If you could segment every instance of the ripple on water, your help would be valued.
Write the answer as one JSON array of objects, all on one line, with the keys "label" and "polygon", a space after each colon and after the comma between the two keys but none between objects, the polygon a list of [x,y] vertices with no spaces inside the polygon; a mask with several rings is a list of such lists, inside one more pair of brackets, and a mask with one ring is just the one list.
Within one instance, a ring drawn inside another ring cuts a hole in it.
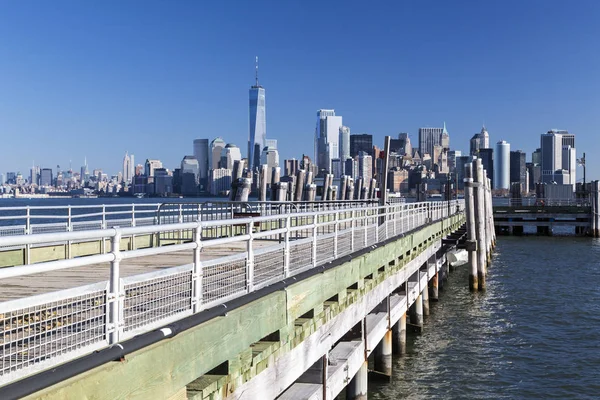
[{"label": "ripple on water", "polygon": [[431,316],[426,317],[424,334],[409,339],[407,356],[395,359],[393,366],[393,382],[389,384],[372,383],[370,389],[369,399],[434,399],[495,398],[499,399],[598,398],[600,387],[597,378],[600,374],[600,301],[600,240],[570,237],[551,238],[535,237],[516,238],[503,236],[499,241],[488,274],[486,292],[473,294],[468,291],[468,271],[464,267],[451,275],[450,283],[440,294],[440,302],[431,304]]}]

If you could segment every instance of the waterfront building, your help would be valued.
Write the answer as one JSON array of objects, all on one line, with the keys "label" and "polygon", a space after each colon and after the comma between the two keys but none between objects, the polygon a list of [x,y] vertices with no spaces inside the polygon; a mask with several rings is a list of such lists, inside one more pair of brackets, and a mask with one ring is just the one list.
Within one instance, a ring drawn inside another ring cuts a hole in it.
[{"label": "waterfront building", "polygon": [[200,172],[199,163],[195,156],[184,156],[181,162],[181,166],[178,174],[180,179],[174,179],[174,181],[180,183],[181,186],[180,189],[181,194],[186,195],[198,195],[198,187],[200,179]]},{"label": "waterfront building", "polygon": [[372,156],[373,146],[373,136],[370,134],[350,134],[350,156],[354,158],[354,157],[358,156],[360,152],[364,152]]},{"label": "waterfront building", "polygon": [[496,146],[496,154],[494,168],[496,189],[510,189],[510,144],[505,141],[499,141]]},{"label": "waterfront building", "polygon": [[220,168],[220,164],[222,152],[226,145],[225,141],[221,137],[217,137],[211,141],[210,146],[210,150],[208,154],[209,162],[208,161],[209,169],[211,170]]},{"label": "waterfront building", "polygon": [[153,193],[159,195],[165,195],[173,193],[173,178],[166,168],[158,167],[160,168],[154,168],[153,172],[154,182],[154,189]]},{"label": "waterfront building", "polygon": [[53,178],[53,172],[51,168],[42,168],[40,171],[40,185],[38,186],[45,187],[50,187],[52,186]]},{"label": "waterfront building", "polygon": [[257,56],[255,68],[255,84],[249,89],[249,128],[248,151],[248,159],[249,169],[253,170],[259,166],[260,162],[260,152],[266,145],[266,118],[265,89],[259,84],[258,75],[258,58]]},{"label": "waterfront building", "polygon": [[521,150],[510,151],[510,183],[520,183],[523,192],[527,192],[528,185],[527,178],[526,157],[526,153]]},{"label": "waterfront building", "polygon": [[211,170],[210,175],[210,194],[215,196],[224,194],[228,192],[231,188],[232,178],[232,170],[224,168],[220,168]]},{"label": "waterfront building", "polygon": [[[562,169],[566,169],[569,173],[573,172],[573,177],[569,177],[568,181],[576,182],[576,171],[574,167],[571,171],[569,163],[569,159],[563,164],[563,150],[564,146],[571,147],[574,152],[575,146],[575,136],[564,130],[557,130],[553,129],[541,135],[541,156],[542,182],[547,183],[556,182],[555,174],[560,171],[562,181],[563,177]],[[568,151],[566,154],[570,154]]]},{"label": "waterfront building", "polygon": [[350,128],[346,126],[341,126],[339,130],[339,159],[343,162],[350,157]]},{"label": "waterfront building", "polygon": [[317,121],[315,133],[315,158],[317,166],[320,170],[331,171],[331,160],[339,157],[339,135],[342,124],[342,116],[335,116],[335,110],[328,110],[322,109],[317,111]]},{"label": "waterfront building", "polygon": [[12,185],[16,184],[16,175],[18,175],[14,172],[7,172],[6,178],[6,182],[7,184]]},{"label": "waterfront building", "polygon": [[38,166],[32,166],[31,170],[30,171],[29,184],[32,185],[39,185],[40,167]]},{"label": "waterfront building", "polygon": [[199,172],[199,182],[201,186],[205,186],[207,181],[209,166],[209,139],[195,139],[193,142],[193,154],[198,162]]},{"label": "waterfront building", "polygon": [[154,177],[156,169],[161,168],[163,167],[162,163],[160,160],[152,159],[147,159],[145,165],[145,175],[150,178],[150,177]]},{"label": "waterfront building", "polygon": [[236,161],[241,161],[242,157],[240,148],[235,145],[236,144],[228,143],[223,149],[221,153],[221,159],[220,166],[223,168],[232,169],[233,171],[233,166]]}]

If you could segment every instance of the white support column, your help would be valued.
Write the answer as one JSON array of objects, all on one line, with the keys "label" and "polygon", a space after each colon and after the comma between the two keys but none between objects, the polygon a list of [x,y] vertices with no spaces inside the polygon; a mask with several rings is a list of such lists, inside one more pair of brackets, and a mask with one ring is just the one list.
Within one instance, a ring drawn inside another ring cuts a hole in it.
[{"label": "white support column", "polygon": [[120,262],[122,258],[120,251],[121,233],[118,228],[111,240],[111,252],[114,257],[110,267],[110,272],[109,289],[107,293],[108,317],[108,327],[107,331],[109,344],[115,344],[119,342],[121,326],[120,327],[121,318],[120,295]]},{"label": "white support column", "polygon": [[485,226],[484,198],[483,175],[483,169],[481,159],[478,158],[475,162],[474,171],[474,195],[476,208],[475,211],[476,236],[477,244],[477,255],[478,277],[478,290],[485,290],[486,265]]}]

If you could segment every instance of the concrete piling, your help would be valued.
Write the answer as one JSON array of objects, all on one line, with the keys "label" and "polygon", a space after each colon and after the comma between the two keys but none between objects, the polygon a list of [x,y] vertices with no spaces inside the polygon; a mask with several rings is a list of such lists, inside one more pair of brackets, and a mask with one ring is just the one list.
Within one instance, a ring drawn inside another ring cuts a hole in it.
[{"label": "concrete piling", "polygon": [[474,173],[475,222],[476,228],[477,252],[477,264],[478,286],[478,290],[485,290],[486,262],[487,263],[485,237],[485,210],[483,178],[483,168],[481,159],[475,160]]},{"label": "concrete piling", "polygon": [[391,378],[392,372],[392,331],[388,330],[383,337],[380,342],[376,347],[374,353],[374,367],[375,371]]},{"label": "concrete piling", "polygon": [[422,296],[423,295],[419,294],[414,302],[411,306],[409,310],[410,318],[410,323],[415,326],[422,330],[424,321],[423,314],[423,303]]},{"label": "concrete piling", "polygon": [[423,304],[423,315],[425,316],[429,316],[430,314],[429,295],[429,291],[428,287],[426,287],[422,290],[421,297]]},{"label": "concrete piling", "polygon": [[431,301],[433,301],[437,302],[439,299],[438,275],[438,273],[437,272],[432,278],[431,281],[430,291],[430,295],[429,297]]},{"label": "concrete piling", "polygon": [[392,327],[392,348],[394,354],[402,355],[406,353],[406,312],[401,317],[399,321]]},{"label": "concrete piling", "polygon": [[368,363],[366,359],[356,374],[351,380],[346,388],[346,400],[367,400],[368,378]]}]

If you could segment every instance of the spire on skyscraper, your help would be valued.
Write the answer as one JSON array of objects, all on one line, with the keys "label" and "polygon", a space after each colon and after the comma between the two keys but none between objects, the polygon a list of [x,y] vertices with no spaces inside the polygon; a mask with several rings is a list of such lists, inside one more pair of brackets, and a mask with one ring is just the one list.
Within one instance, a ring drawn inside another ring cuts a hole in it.
[{"label": "spire on skyscraper", "polygon": [[255,84],[258,88],[259,85],[258,76],[258,56],[256,56],[255,59]]},{"label": "spire on skyscraper", "polygon": [[441,133],[445,134],[448,134],[446,127],[446,124],[444,120],[443,127],[443,132]]}]

